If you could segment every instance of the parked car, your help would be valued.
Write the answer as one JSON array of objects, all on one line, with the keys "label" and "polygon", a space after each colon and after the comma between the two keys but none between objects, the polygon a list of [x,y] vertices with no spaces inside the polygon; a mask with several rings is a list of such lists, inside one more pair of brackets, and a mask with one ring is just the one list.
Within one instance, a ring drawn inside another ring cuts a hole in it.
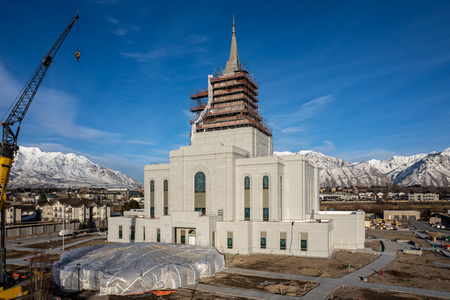
[{"label": "parked car", "polygon": [[58,235],[61,236],[71,236],[73,234],[73,230],[65,229],[67,230],[61,230]]}]

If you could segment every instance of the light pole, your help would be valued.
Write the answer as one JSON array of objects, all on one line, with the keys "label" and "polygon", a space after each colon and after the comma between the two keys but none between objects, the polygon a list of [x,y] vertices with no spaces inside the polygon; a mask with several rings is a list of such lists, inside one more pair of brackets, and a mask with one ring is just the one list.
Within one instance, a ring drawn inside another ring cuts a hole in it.
[{"label": "light pole", "polygon": [[62,250],[64,251],[65,246],[64,248],[65,232],[65,207],[63,206],[63,230],[62,229],[63,237],[63,243]]}]

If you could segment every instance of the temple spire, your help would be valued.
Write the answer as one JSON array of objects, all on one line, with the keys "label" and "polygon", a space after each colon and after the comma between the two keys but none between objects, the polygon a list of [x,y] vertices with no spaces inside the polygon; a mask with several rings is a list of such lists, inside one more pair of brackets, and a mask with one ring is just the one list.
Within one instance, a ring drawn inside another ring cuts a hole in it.
[{"label": "temple spire", "polygon": [[223,73],[225,75],[232,75],[236,71],[242,70],[238,55],[237,45],[235,33],[235,28],[234,15],[233,15],[232,36],[231,47],[229,59],[227,62],[226,67]]}]

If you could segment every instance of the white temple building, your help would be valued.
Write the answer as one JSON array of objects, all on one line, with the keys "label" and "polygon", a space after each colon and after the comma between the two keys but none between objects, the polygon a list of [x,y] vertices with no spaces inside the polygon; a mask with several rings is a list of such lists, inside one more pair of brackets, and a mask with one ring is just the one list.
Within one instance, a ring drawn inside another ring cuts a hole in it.
[{"label": "white temple building", "polygon": [[247,254],[258,253],[318,257],[330,257],[334,249],[356,250],[365,248],[364,211],[351,212],[319,211],[319,189],[318,166],[299,154],[280,156],[273,156],[272,133],[258,111],[258,86],[248,71],[241,65],[238,56],[234,21],[229,59],[223,72],[208,76],[208,88],[196,91],[191,97],[191,110],[196,116],[192,121],[191,144],[170,152],[170,163],[146,165],[144,169],[145,209],[126,212],[124,217],[109,218],[108,242],[154,242],[205,245],[213,245],[219,252]]}]

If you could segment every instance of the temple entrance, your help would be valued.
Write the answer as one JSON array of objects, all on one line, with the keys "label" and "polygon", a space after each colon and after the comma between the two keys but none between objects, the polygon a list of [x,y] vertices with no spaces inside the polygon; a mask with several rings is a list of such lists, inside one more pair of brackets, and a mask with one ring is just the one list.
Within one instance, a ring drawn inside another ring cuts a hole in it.
[{"label": "temple entrance", "polygon": [[196,231],[194,230],[190,230],[188,234],[189,240],[188,238],[189,244],[190,245],[195,245],[196,237]]},{"label": "temple entrance", "polygon": [[175,243],[182,244],[186,244],[195,245],[196,233],[195,228],[176,228],[175,231]]}]

